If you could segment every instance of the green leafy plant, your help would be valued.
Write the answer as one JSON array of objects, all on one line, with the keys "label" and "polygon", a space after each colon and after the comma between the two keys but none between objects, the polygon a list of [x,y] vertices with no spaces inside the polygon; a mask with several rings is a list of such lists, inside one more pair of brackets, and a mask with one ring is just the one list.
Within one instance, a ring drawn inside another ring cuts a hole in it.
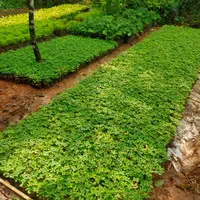
[{"label": "green leafy plant", "polygon": [[25,0],[0,0],[0,10],[9,9],[13,9],[26,7]]},{"label": "green leafy plant", "polygon": [[158,15],[154,12],[148,12],[147,9],[141,8],[135,10],[129,9],[125,11],[120,15],[113,15],[97,14],[91,15],[86,18],[81,23],[80,20],[74,21],[70,21],[67,26],[69,31],[73,33],[74,34],[79,34],[87,36],[98,37],[110,40],[117,40],[122,39],[136,35],[142,32],[144,28],[145,25],[150,24],[155,21],[159,19],[159,15]]},{"label": "green leafy plant", "polygon": [[[37,39],[40,38],[53,34],[55,30],[62,30],[65,28],[65,24],[70,20],[74,18],[74,16],[82,11],[87,9],[88,7],[83,5],[73,4],[75,5],[69,4],[64,4],[66,5],[62,5],[46,9],[41,9],[37,11],[35,11],[35,24]],[[17,44],[22,43],[26,41],[29,41],[29,31],[27,19],[28,19],[28,14],[21,14],[17,15],[0,18],[0,46],[5,46],[13,44]]]},{"label": "green leafy plant", "polygon": [[87,63],[114,48],[118,43],[100,40],[98,39],[84,38],[76,36],[65,36],[67,37],[57,38],[50,41],[39,44],[40,51],[43,56],[43,63],[36,63],[30,46],[20,49],[16,51],[11,51],[0,55],[0,76],[12,76],[13,79],[19,78],[24,79],[32,84],[36,86],[47,85],[55,80],[56,80],[69,73],[74,71],[80,66]]},{"label": "green leafy plant", "polygon": [[[140,43],[131,48],[126,52],[102,67],[95,73],[72,89],[58,96],[47,106],[21,121],[17,126],[9,128],[0,134],[0,170],[5,176],[10,177],[17,181],[30,192],[36,192],[41,199],[55,200],[68,199],[79,199],[94,200],[99,199],[108,200],[128,199],[133,200],[146,198],[152,187],[152,173],[162,173],[161,163],[167,159],[166,152],[166,146],[174,134],[188,95],[197,76],[200,65],[199,57],[200,41],[200,30],[194,29],[170,26],[166,26]],[[17,63],[18,68],[22,67]]]}]

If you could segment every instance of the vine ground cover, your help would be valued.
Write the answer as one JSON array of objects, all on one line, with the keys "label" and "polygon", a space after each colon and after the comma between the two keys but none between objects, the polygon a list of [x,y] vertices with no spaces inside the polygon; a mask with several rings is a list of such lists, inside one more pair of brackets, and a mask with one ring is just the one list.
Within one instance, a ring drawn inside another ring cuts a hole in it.
[{"label": "vine ground cover", "polygon": [[152,173],[162,173],[160,165],[166,158],[166,145],[175,132],[176,126],[183,110],[186,99],[197,76],[197,72],[200,67],[199,57],[200,39],[199,30],[170,26],[166,26],[145,40],[111,62],[104,66],[89,78],[83,81],[76,87],[61,95],[57,96],[49,106],[43,107],[36,113],[20,122],[18,126],[9,128],[0,135],[0,171],[19,182],[30,192],[36,192],[41,198],[54,199],[103,199],[144,199],[152,186]]},{"label": "vine ground cover", "polygon": [[106,41],[98,39],[85,38],[76,36],[64,36],[66,37],[52,39],[51,41],[46,42],[39,44],[39,46],[43,60],[43,62],[39,63],[36,62],[34,56],[31,46],[27,47],[14,51],[10,51],[6,53],[0,55],[0,76],[10,76],[15,79],[18,78],[25,79],[25,81],[29,81],[32,85],[38,86],[43,85],[47,85],[67,74],[74,71],[79,67],[104,54],[115,47],[118,43],[111,41]]}]

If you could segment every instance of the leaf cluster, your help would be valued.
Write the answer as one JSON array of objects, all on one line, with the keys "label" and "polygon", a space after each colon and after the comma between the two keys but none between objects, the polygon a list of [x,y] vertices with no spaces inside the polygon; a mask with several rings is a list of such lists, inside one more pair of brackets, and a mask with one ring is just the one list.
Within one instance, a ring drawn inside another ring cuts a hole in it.
[{"label": "leaf cluster", "polygon": [[11,9],[21,8],[27,6],[24,4],[24,0],[0,0],[0,10]]},{"label": "leaf cluster", "polygon": [[[63,30],[65,26],[66,23],[79,13],[87,8],[87,6],[75,4],[64,4],[66,5],[54,6],[56,7],[41,9],[35,12],[35,21],[36,37],[39,38],[53,34],[55,30]],[[0,46],[6,46],[12,44],[18,44],[30,40],[28,22],[28,14],[21,14],[17,15],[0,18]]]},{"label": "leaf cluster", "polygon": [[[166,146],[174,134],[188,95],[195,80],[200,66],[199,56],[200,42],[200,31],[188,28],[166,26],[140,43],[131,48],[123,54],[102,67],[90,77],[86,79],[74,88],[56,97],[49,106],[43,107],[37,112],[26,118],[15,127],[10,127],[0,135],[0,171],[6,176],[13,178],[30,192],[36,192],[40,198],[51,200],[72,199],[101,200],[115,200],[120,199],[133,200],[146,198],[152,187],[152,173],[159,173],[163,171],[160,165],[166,158]],[[85,53],[82,48],[80,55]]]},{"label": "leaf cluster", "polygon": [[111,42],[98,39],[85,38],[76,36],[65,36],[65,37],[53,39],[50,41],[39,44],[39,46],[43,60],[43,62],[39,63],[35,62],[34,56],[31,46],[27,47],[14,51],[10,51],[6,53],[0,55],[0,75],[12,76],[15,78],[19,78],[26,79],[34,85],[48,84],[71,72],[75,71],[80,66],[89,62],[95,58],[98,57],[112,49],[117,45],[117,43],[110,41]]},{"label": "leaf cluster", "polygon": [[146,9],[144,8],[140,8],[135,10],[131,9],[128,9],[121,14],[119,15],[111,15],[103,14],[103,13],[91,15],[86,18],[82,22],[78,21],[70,21],[68,24],[68,30],[75,34],[79,34],[87,36],[97,37],[106,39],[111,40],[117,40],[126,38],[141,33],[143,30],[145,25],[150,24],[155,21],[159,19],[159,15],[154,12],[150,12]]}]

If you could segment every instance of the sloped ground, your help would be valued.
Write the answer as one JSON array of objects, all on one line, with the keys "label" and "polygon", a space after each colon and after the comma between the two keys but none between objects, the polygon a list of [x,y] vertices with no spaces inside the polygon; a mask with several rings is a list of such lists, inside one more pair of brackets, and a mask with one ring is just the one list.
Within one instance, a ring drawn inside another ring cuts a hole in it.
[{"label": "sloped ground", "polygon": [[[13,123],[17,123],[18,120],[22,119],[24,115],[29,114],[29,113],[38,109],[39,105],[47,104],[50,100],[56,93],[61,92],[68,88],[72,87],[79,79],[84,77],[95,69],[97,68],[98,64],[107,61],[111,58],[120,53],[125,49],[129,47],[129,45],[123,46],[121,50],[118,50],[110,56],[107,57],[94,63],[87,68],[84,68],[73,74],[69,76],[69,78],[60,82],[51,88],[43,90],[34,89],[27,85],[18,84],[2,81],[0,81],[0,107],[1,116],[0,125],[0,131],[6,128],[8,124]],[[199,194],[200,188],[198,180],[200,179],[200,170],[195,169],[187,175],[179,174],[173,168],[170,163],[166,163],[166,173],[160,177],[155,177],[155,180],[164,180],[164,184],[162,188],[155,187],[152,193],[152,200],[196,200],[200,199]],[[197,103],[196,110],[191,108],[190,103],[186,107],[186,116],[191,115],[193,116],[193,112],[199,113],[199,106]],[[196,83],[200,85],[199,82]],[[2,198],[0,195],[0,199]]]},{"label": "sloped ground", "polygon": [[[62,92],[69,88],[73,87],[76,84],[82,79],[86,77],[95,71],[99,66],[101,64],[105,63],[109,61],[126,50],[131,46],[147,37],[151,31],[156,31],[152,29],[150,32],[143,34],[140,38],[136,38],[136,39],[127,44],[123,44],[108,55],[101,58],[96,61],[92,62],[91,64],[86,67],[82,68],[71,74],[68,77],[54,85],[50,88],[46,89],[35,89],[28,85],[24,84],[18,84],[11,82],[0,80],[0,131],[2,131],[9,125],[13,124],[17,124],[19,120],[23,119],[23,117],[37,110],[39,106],[48,104],[53,97],[58,93]],[[0,185],[0,200],[13,200],[13,197],[18,198],[16,195],[3,185]]]},{"label": "sloped ground", "polygon": [[[178,158],[176,163],[172,157],[175,167],[174,168],[172,162],[165,162],[165,173],[161,176],[155,176],[154,182],[160,181],[164,184],[160,187],[154,187],[153,191],[151,194],[151,200],[200,200],[200,169],[198,166],[200,163],[200,146],[199,142],[200,138],[200,80],[197,80],[196,84],[195,84],[191,93],[187,104],[185,110],[181,123],[177,130],[175,141],[179,143],[186,148],[182,148],[182,160]],[[173,141],[169,146],[169,148],[176,148],[172,145]],[[175,169],[175,168],[179,171],[178,173]]]}]

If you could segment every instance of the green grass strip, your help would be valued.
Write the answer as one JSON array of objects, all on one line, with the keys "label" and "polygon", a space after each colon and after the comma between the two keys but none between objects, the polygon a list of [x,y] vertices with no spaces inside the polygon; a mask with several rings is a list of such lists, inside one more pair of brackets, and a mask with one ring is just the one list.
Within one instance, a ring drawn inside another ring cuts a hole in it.
[{"label": "green grass strip", "polygon": [[31,46],[20,49],[15,51],[11,51],[0,55],[0,75],[3,75],[23,78],[26,79],[35,85],[48,84],[68,73],[76,70],[80,66],[89,62],[95,58],[104,54],[115,47],[117,43],[110,41],[106,41],[98,39],[85,38],[76,36],[65,36],[65,37],[53,39],[53,40],[39,44],[39,49],[40,49],[43,62],[37,63],[34,56],[33,51]]},{"label": "green grass strip", "polygon": [[[66,4],[58,6],[57,6],[50,8],[41,9],[37,11],[35,11],[35,21],[36,37],[39,38],[53,34],[54,31],[64,29],[66,23],[78,13],[83,10],[87,8],[87,6],[76,4]],[[19,44],[22,42],[29,41],[30,39],[29,33],[28,18],[28,13],[26,14],[21,14],[0,18],[0,46],[5,46],[13,44]]]},{"label": "green grass strip", "polygon": [[174,134],[188,95],[197,76],[197,72],[200,67],[200,30],[170,26],[166,26],[149,37],[103,67],[90,77],[83,81],[76,87],[56,97],[50,105],[43,107],[36,113],[20,122],[18,126],[9,128],[0,135],[0,170],[4,175],[15,179],[30,192],[35,192],[42,198],[50,200],[78,199],[95,200],[115,200],[120,199],[141,200],[147,197],[152,187],[152,173],[162,173],[161,163],[166,160],[166,145]]}]

